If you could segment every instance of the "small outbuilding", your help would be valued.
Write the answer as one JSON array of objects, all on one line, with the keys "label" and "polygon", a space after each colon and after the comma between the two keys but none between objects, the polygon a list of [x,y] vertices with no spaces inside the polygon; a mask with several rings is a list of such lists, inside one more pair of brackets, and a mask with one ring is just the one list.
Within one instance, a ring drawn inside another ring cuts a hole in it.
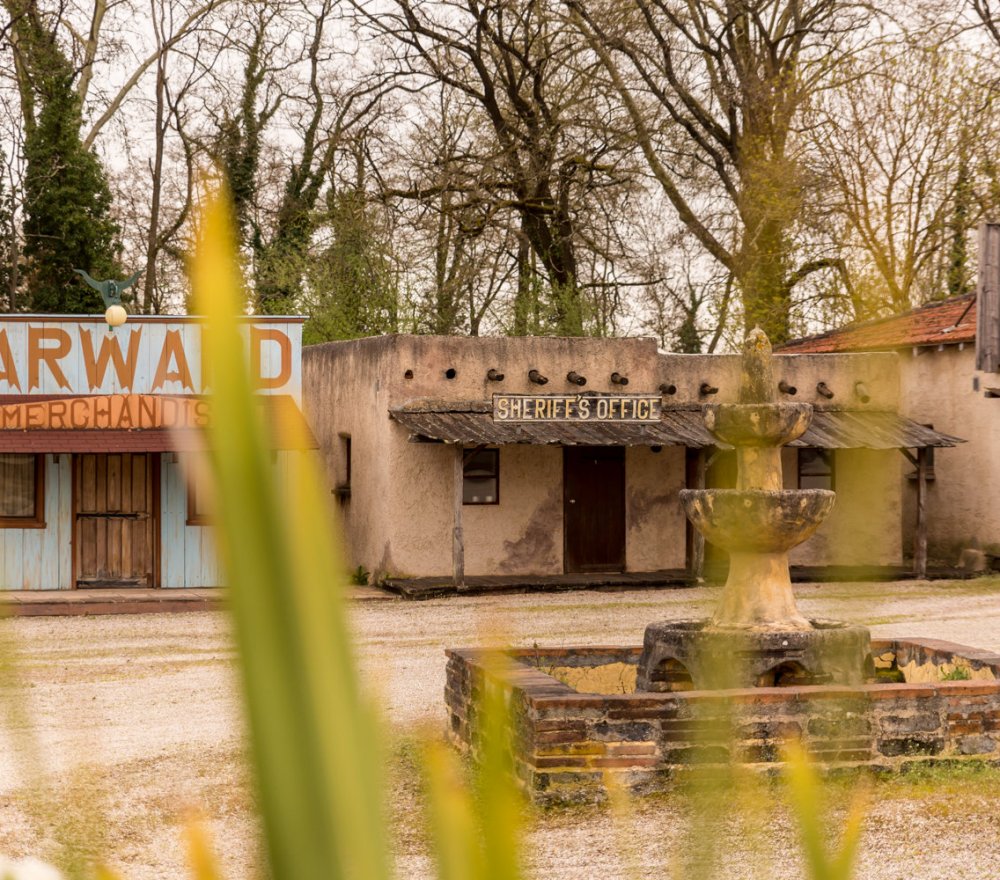
[{"label": "small outbuilding", "polygon": [[[917,524],[925,522],[927,551],[931,557],[954,564],[962,549],[974,543],[1000,556],[1000,459],[994,445],[1000,433],[1000,376],[993,370],[1000,365],[977,364],[977,329],[982,323],[980,315],[983,305],[974,293],[931,303],[900,315],[860,323],[786,344],[781,352],[798,356],[829,356],[851,352],[897,352],[901,410],[926,428],[959,431],[969,442],[941,456],[928,449],[925,455],[925,487],[922,492],[919,461],[902,461],[896,473],[901,484],[905,546],[922,541]],[[925,517],[918,516],[921,505],[925,508]],[[990,324],[997,324],[996,313]]]},{"label": "small outbuilding", "polygon": [[[529,338],[471,338],[397,335],[305,347],[303,354],[303,403],[321,448],[330,490],[339,500],[352,564],[368,570],[378,579],[449,578],[459,585],[474,577],[534,577],[653,572],[701,573],[705,550],[686,522],[677,494],[682,487],[726,486],[735,478],[732,451],[718,448],[702,423],[705,403],[737,401],[739,356],[664,354],[651,339]],[[960,440],[901,415],[899,359],[895,353],[778,356],[778,397],[815,404],[815,417],[807,433],[783,451],[784,479],[787,487],[833,487],[838,493],[836,509],[814,538],[793,552],[792,563],[802,566],[899,566],[903,557],[903,492],[898,477],[901,448],[915,459],[925,450],[957,444]]]},{"label": "small outbuilding", "polygon": [[[0,321],[0,589],[39,590],[97,587],[208,587],[222,584],[210,524],[210,502],[201,483],[185,481],[186,464],[204,442],[201,430],[213,414],[204,393],[211,383],[211,365],[201,356],[202,325],[191,317],[135,317],[113,331],[98,317],[10,315]],[[270,318],[243,320],[250,368],[266,423],[272,426],[275,467],[283,467],[288,455],[298,454],[304,435],[306,444],[314,444],[300,412],[302,318]]]}]

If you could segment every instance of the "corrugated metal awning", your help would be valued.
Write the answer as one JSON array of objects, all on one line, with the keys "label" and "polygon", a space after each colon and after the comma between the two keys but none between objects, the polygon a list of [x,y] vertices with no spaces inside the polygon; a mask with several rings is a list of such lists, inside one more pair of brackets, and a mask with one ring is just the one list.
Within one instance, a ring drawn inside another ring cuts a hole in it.
[{"label": "corrugated metal awning", "polygon": [[[584,421],[568,422],[493,422],[491,402],[469,401],[461,402],[415,401],[390,412],[390,416],[408,430],[415,442],[439,441],[472,445],[508,445],[513,444],[623,446],[684,446],[692,448],[722,446],[705,428],[701,408],[664,408],[659,424]],[[858,448],[885,449],[953,446],[965,441],[930,429],[894,413],[816,409],[809,428],[803,436],[789,445],[826,448]]]}]

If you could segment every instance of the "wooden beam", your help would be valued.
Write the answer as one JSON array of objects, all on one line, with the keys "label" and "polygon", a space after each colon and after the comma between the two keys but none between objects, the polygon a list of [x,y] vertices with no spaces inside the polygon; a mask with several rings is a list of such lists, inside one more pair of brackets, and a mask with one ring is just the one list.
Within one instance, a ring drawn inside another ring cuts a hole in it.
[{"label": "wooden beam", "polygon": [[465,590],[464,532],[463,528],[463,501],[464,479],[465,451],[461,443],[455,443],[453,458],[454,463],[453,476],[453,583],[457,590]]},{"label": "wooden beam", "polygon": [[[694,580],[698,581],[703,580],[704,574],[705,550],[705,539],[701,532],[692,525],[693,532],[692,543],[691,575]],[[701,490],[706,487],[706,475],[709,462],[705,448],[698,448],[697,453],[695,471],[695,484],[693,488]]]},{"label": "wooden beam", "polygon": [[917,497],[916,530],[914,540],[914,567],[916,577],[922,579],[927,577],[927,531],[926,508],[927,484],[927,447],[919,447],[917,451]]},{"label": "wooden beam", "polygon": [[979,230],[979,266],[976,303],[977,313],[976,338],[976,369],[986,372],[1000,372],[1000,224],[982,223]]}]

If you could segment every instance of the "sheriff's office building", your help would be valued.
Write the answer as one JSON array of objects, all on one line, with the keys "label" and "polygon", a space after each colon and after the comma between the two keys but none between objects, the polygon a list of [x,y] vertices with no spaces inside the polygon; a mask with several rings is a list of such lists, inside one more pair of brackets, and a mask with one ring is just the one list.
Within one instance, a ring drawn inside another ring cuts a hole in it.
[{"label": "sheriff's office building", "polygon": [[[724,486],[734,479],[734,453],[717,447],[702,423],[704,404],[736,402],[740,365],[739,356],[662,354],[650,339],[482,338],[391,336],[306,347],[303,357],[304,408],[321,446],[331,492],[339,499],[353,567],[361,565],[377,578],[508,576],[524,577],[607,572],[701,571],[706,550],[688,526],[677,495],[683,487]],[[792,563],[808,566],[899,566],[904,559],[902,493],[898,476],[902,450],[926,471],[927,450],[961,442],[944,432],[961,429],[943,422],[929,429],[900,414],[899,358],[895,353],[776,357],[777,398],[814,403],[815,415],[808,433],[783,451],[786,487],[832,487],[838,492],[835,510],[814,538],[792,553]]]},{"label": "sheriff's office building", "polygon": [[[221,582],[203,487],[185,483],[185,459],[204,443],[200,430],[212,416],[210,403],[201,396],[211,382],[210,366],[202,356],[202,325],[194,318],[134,317],[112,332],[99,317],[7,316],[0,324],[0,589],[31,590],[115,587],[173,588],[219,586]],[[293,450],[291,423],[301,430],[301,318],[269,318],[242,322],[249,365],[275,445],[275,467],[282,467]]]}]

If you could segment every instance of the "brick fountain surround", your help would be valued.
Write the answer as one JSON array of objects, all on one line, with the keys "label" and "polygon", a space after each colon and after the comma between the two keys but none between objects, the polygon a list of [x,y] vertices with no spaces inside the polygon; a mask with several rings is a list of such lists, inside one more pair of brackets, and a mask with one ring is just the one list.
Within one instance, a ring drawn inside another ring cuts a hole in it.
[{"label": "brick fountain surround", "polygon": [[735,447],[738,465],[737,488],[681,492],[687,516],[708,540],[730,551],[730,573],[714,616],[707,620],[654,622],[647,627],[643,647],[566,647],[508,651],[502,665],[477,650],[448,650],[446,695],[452,739],[476,753],[482,735],[478,707],[484,688],[503,688],[509,709],[515,774],[538,801],[571,801],[601,798],[609,774],[635,793],[657,790],[690,765],[737,762],[767,769],[781,761],[783,742],[799,739],[823,766],[898,768],[916,761],[996,759],[1000,754],[1000,656],[961,646],[924,639],[873,640],[865,627],[806,619],[797,609],[789,577],[787,551],[811,536],[834,503],[833,491],[782,489],[779,447],[804,433],[812,416],[811,405],[776,401],[769,341],[758,328],[746,337],[738,404],[705,407],[705,424],[721,443]]},{"label": "brick fountain surround", "polygon": [[[480,733],[476,708],[485,685],[503,687],[509,696],[515,771],[521,783],[537,802],[599,801],[605,794],[605,773],[636,794],[666,790],[678,774],[695,762],[737,761],[766,771],[778,767],[783,742],[800,739],[818,763],[828,767],[869,767],[891,771],[927,761],[1000,761],[1000,655],[930,639],[871,640],[876,668],[908,678],[904,683],[875,683],[852,686],[814,685],[648,693],[631,691],[642,647],[569,647],[510,650],[510,665],[498,675],[484,650],[448,650],[446,696],[450,737],[460,747],[476,751]],[[970,680],[941,680],[958,667]]]}]

